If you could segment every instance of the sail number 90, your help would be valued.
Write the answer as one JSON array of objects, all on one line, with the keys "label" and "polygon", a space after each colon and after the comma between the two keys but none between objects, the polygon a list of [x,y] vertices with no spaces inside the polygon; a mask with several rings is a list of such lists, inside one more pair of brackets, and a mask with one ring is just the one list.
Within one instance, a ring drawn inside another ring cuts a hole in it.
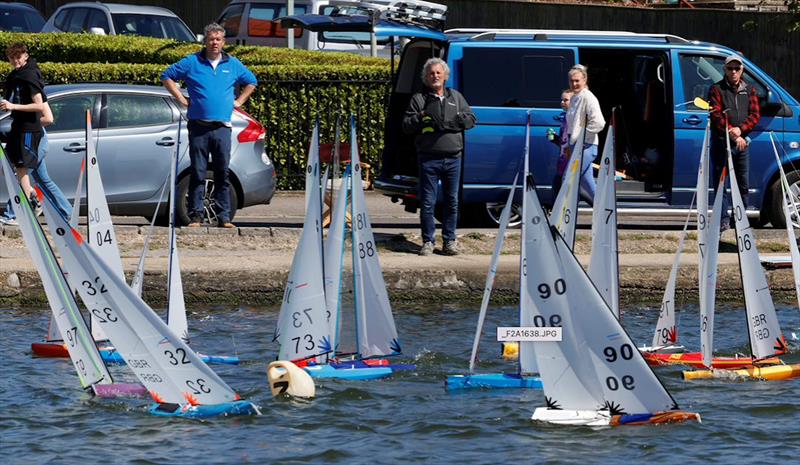
[{"label": "sail number 90", "polygon": [[537,289],[539,293],[540,299],[549,299],[552,295],[554,291],[556,295],[563,295],[566,291],[566,281],[562,278],[561,278],[555,280],[554,284],[553,282],[552,290],[550,285],[546,283],[542,283],[538,285]]}]

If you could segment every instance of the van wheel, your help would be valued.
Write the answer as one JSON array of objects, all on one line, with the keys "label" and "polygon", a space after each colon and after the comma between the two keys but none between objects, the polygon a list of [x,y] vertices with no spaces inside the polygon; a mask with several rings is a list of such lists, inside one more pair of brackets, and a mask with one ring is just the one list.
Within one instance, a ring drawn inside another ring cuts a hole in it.
[{"label": "van wheel", "polygon": [[[776,228],[785,228],[786,222],[784,215],[782,201],[783,203],[783,193],[780,178],[774,182],[770,188],[770,198],[768,206],[768,214],[772,225]],[[786,175],[788,183],[795,199],[800,199],[800,171],[796,170],[790,172]],[[800,228],[800,219],[793,214],[792,217],[792,223],[795,228]],[[796,200],[794,204],[795,209],[800,211],[800,201]]]},{"label": "van wheel", "polygon": [[[505,202],[490,202],[485,204],[485,215],[492,226],[499,226],[502,213],[505,206]],[[516,228],[520,227],[522,219],[522,204],[512,203],[508,227],[512,228]]]},{"label": "van wheel", "polygon": [[[205,192],[203,198],[203,223],[215,226],[218,220],[219,208],[214,201],[214,187],[213,173],[209,173],[205,181]],[[177,189],[178,198],[182,200],[176,204],[176,211],[179,226],[185,226],[189,224],[188,201],[189,176],[185,176],[178,184]],[[229,180],[228,183],[228,189],[231,207],[230,212],[230,220],[234,219],[237,210],[238,198],[235,188]]]}]

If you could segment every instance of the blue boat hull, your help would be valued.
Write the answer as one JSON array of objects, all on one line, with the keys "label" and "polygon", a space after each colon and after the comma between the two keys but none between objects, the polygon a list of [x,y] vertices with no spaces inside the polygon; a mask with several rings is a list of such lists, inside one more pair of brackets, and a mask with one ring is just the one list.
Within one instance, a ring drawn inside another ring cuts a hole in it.
[{"label": "blue boat hull", "polygon": [[258,408],[251,402],[241,400],[221,404],[192,406],[188,405],[182,406],[175,404],[156,404],[150,408],[150,413],[157,416],[170,417],[199,418],[206,418],[227,415],[260,415]]},{"label": "blue boat hull", "polygon": [[492,389],[511,388],[534,389],[542,389],[542,383],[539,377],[532,376],[524,376],[516,374],[491,373],[487,374],[463,375],[452,375],[448,376],[445,382],[445,386],[446,390],[472,389],[477,388]]},{"label": "blue boat hull", "polygon": [[[237,365],[241,362],[238,356],[215,356],[198,354],[205,363],[220,364]],[[127,363],[118,352],[114,350],[105,350],[101,349],[100,352],[102,358],[104,362],[113,364],[124,365]]]},{"label": "blue boat hull", "polygon": [[343,367],[339,368],[329,365],[313,365],[302,368],[313,378],[320,379],[366,380],[379,379],[390,376],[393,372],[392,368],[384,367]]}]

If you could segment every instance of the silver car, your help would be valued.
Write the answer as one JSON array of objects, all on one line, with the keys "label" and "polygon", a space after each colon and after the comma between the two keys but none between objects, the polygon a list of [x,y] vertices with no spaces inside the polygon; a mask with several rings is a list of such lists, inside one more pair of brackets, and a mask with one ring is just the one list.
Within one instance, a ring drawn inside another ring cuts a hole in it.
[{"label": "silver car", "polygon": [[87,32],[100,35],[133,35],[173,39],[178,41],[191,42],[199,40],[180,18],[174,13],[168,9],[160,7],[111,3],[91,2],[74,2],[59,7],[43,26],[41,32]]},{"label": "silver car", "polygon": [[[85,151],[85,111],[92,110],[92,124],[101,173],[111,213],[117,215],[152,217],[162,188],[169,173],[169,160],[176,147],[179,117],[186,113],[164,88],[157,86],[142,86],[111,84],[74,84],[47,86],[45,90],[54,115],[54,123],[46,128],[50,147],[46,159],[48,173],[69,199],[74,198],[82,157]],[[264,139],[265,129],[261,124],[244,112],[236,109],[231,117],[233,125],[230,170],[231,220],[239,208],[270,202],[276,188],[275,168],[265,151]],[[178,166],[178,194],[184,201],[178,203],[177,211],[181,224],[188,224],[189,219],[185,200],[188,190],[189,172],[188,135],[184,119],[180,139],[180,156]],[[213,201],[213,173],[209,170],[206,181],[205,216],[210,223],[216,223],[218,209]],[[8,112],[0,116],[0,132],[9,132],[11,120]],[[4,186],[0,186],[0,201],[5,203],[8,197]],[[158,216],[165,216],[166,206],[162,205]]]}]

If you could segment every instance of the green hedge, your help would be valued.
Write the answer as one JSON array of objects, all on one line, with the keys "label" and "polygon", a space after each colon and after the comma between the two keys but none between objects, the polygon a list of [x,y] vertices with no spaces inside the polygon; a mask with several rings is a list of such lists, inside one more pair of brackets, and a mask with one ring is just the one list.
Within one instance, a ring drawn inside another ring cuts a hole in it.
[{"label": "green hedge", "polygon": [[[356,115],[362,160],[371,164],[375,173],[379,170],[380,151],[383,144],[383,129],[386,105],[388,101],[390,72],[387,60],[364,58],[353,54],[302,51],[264,47],[225,47],[234,55],[241,58],[256,75],[260,85],[244,108],[267,127],[266,148],[278,171],[278,185],[280,189],[304,189],[303,170],[313,120],[320,118],[322,142],[332,142],[337,118],[345,125],[351,112]],[[198,49],[198,45],[147,38],[133,37],[94,36],[85,34],[22,34],[0,33],[0,44],[3,48],[11,41],[23,41],[28,45],[32,56],[37,58],[45,80],[50,84],[89,82],[120,82],[134,84],[161,85],[160,76],[167,65]],[[9,64],[0,64],[0,74],[5,75],[10,69]],[[348,133],[346,126],[342,132],[346,137]]]},{"label": "green hedge", "polygon": [[[0,32],[0,46],[4,50],[11,42],[24,42],[28,47],[31,55],[39,62],[81,63],[102,62],[109,63],[172,64],[189,54],[201,50],[201,44],[179,42],[168,40],[134,36],[104,36],[88,34],[60,33],[45,33],[33,34]],[[239,59],[248,66],[259,65],[301,65],[305,64],[328,65],[354,65],[384,67],[389,66],[389,61],[384,58],[365,57],[350,53],[326,52],[317,52],[271,47],[226,45],[225,50]]]}]

